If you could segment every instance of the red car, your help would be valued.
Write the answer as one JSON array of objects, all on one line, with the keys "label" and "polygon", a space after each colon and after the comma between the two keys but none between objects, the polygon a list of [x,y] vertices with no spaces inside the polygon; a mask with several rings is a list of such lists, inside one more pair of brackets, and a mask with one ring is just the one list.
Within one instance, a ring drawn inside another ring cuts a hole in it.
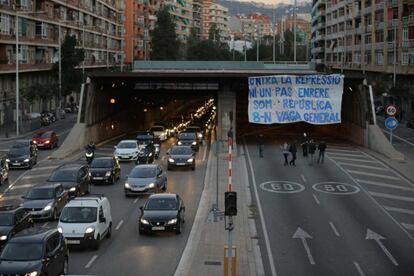
[{"label": "red car", "polygon": [[36,143],[38,148],[50,148],[50,149],[54,148],[58,146],[58,142],[59,140],[57,134],[53,131],[44,131],[36,134],[35,135],[32,140],[33,140],[34,143]]}]

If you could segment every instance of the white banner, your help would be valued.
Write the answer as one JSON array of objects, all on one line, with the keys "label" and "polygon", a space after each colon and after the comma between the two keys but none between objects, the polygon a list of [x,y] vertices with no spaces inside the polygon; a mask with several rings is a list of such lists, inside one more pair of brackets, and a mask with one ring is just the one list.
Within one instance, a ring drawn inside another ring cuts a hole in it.
[{"label": "white banner", "polygon": [[248,78],[249,86],[248,97],[249,101],[248,108],[249,118],[249,122],[260,124],[272,124],[276,123],[281,124],[298,122],[303,121],[312,124],[320,125],[341,123],[341,111],[344,75],[333,74],[331,75],[280,75],[274,76],[252,77]]}]

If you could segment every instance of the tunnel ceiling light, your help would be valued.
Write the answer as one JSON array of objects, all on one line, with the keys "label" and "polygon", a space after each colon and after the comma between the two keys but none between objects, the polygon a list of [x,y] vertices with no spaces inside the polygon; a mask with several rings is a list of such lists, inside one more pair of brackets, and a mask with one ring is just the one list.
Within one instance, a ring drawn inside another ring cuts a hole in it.
[{"label": "tunnel ceiling light", "polygon": [[115,104],[116,102],[115,98],[111,98],[110,101],[111,104]]},{"label": "tunnel ceiling light", "polygon": [[349,89],[352,93],[353,90],[352,87],[349,87]]},{"label": "tunnel ceiling light", "polygon": [[146,112],[149,110],[146,108],[145,107],[143,111]]},{"label": "tunnel ceiling light", "polygon": [[162,107],[161,105],[160,110],[164,110],[163,105]]},{"label": "tunnel ceiling light", "polygon": [[112,86],[113,89],[115,87],[115,83],[113,83]]}]

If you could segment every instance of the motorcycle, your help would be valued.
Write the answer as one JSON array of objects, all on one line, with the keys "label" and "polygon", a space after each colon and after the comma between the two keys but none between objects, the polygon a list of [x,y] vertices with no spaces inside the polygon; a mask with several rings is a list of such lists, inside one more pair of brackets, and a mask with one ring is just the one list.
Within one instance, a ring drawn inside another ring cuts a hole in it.
[{"label": "motorcycle", "polygon": [[160,150],[160,145],[158,144],[154,144],[154,155],[155,159],[158,159],[159,158]]},{"label": "motorcycle", "polygon": [[94,151],[90,150],[86,150],[85,154],[86,160],[88,164],[91,164],[92,160],[93,162],[94,156]]}]

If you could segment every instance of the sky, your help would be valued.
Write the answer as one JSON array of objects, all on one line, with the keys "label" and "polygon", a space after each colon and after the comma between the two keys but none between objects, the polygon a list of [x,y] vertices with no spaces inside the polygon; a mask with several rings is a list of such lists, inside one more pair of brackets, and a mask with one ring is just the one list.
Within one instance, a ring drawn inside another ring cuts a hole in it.
[{"label": "sky", "polygon": [[[240,0],[238,1],[247,2],[254,2],[263,3],[271,5],[283,3],[286,4],[293,4],[294,2],[294,0]],[[298,4],[300,2],[306,2],[306,0],[297,0]]]}]

